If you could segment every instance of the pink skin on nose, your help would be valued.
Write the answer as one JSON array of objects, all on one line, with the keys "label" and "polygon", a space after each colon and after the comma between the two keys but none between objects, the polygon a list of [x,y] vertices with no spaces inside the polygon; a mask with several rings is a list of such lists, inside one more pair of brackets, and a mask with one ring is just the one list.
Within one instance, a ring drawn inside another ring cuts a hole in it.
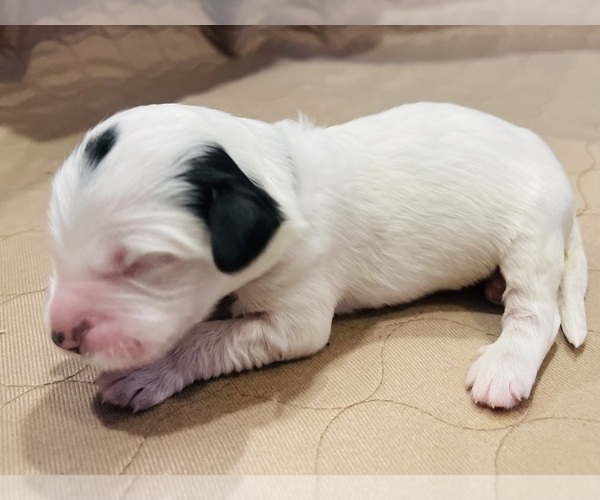
[{"label": "pink skin on nose", "polygon": [[49,309],[49,316],[52,333],[52,340],[61,348],[83,354],[104,353],[131,358],[141,358],[144,354],[144,349],[141,342],[125,334],[117,321],[100,312],[93,307],[100,293],[93,284],[76,286],[78,288],[60,287],[56,290]]}]

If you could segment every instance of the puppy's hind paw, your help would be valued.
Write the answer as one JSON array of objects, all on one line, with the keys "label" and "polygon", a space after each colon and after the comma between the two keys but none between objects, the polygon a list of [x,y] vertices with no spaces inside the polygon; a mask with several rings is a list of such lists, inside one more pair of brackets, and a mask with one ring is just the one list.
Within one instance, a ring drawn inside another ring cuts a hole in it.
[{"label": "puppy's hind paw", "polygon": [[510,409],[516,406],[523,400],[528,398],[535,380],[536,372],[535,366],[516,355],[505,351],[503,347],[493,344],[486,348],[469,370],[466,381],[466,387],[470,390],[472,399],[478,404],[494,408]]},{"label": "puppy's hind paw", "polygon": [[182,376],[175,370],[162,360],[144,367],[128,371],[102,373],[95,381],[96,385],[100,388],[103,401],[124,408],[129,408],[136,412],[143,411],[161,403],[172,395],[181,391],[186,385]]}]

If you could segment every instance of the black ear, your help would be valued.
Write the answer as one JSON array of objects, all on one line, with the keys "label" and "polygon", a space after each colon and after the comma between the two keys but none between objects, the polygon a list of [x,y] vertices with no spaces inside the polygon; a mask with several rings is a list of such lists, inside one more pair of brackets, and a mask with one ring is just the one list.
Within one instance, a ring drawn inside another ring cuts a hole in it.
[{"label": "black ear", "polygon": [[275,201],[265,190],[250,181],[233,160],[220,146],[213,146],[190,162],[190,169],[182,176],[192,188],[186,203],[187,207],[207,225],[210,231],[213,256],[217,268],[225,273],[237,272],[250,264],[265,248],[273,235],[280,225],[282,219]]}]

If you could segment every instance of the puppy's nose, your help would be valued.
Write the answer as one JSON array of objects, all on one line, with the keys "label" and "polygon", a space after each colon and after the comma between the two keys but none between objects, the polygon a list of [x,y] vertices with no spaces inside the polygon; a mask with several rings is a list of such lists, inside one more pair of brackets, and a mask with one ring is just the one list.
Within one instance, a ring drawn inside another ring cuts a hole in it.
[{"label": "puppy's nose", "polygon": [[58,346],[66,350],[73,352],[78,353],[83,335],[89,330],[90,326],[87,321],[82,321],[81,323],[70,331],[52,331],[51,336],[53,342]]},{"label": "puppy's nose", "polygon": [[57,346],[61,346],[65,339],[65,337],[64,333],[52,331],[51,336],[52,340]]}]

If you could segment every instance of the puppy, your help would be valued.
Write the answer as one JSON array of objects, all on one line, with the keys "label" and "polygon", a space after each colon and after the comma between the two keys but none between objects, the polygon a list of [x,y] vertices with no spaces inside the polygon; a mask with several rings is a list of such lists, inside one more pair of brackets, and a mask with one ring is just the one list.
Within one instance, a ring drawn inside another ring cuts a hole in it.
[{"label": "puppy", "polygon": [[[468,373],[466,383],[475,402],[492,407],[511,408],[529,396],[538,371],[561,326],[572,346],[581,346],[586,336],[584,301],[587,283],[587,266],[573,205],[573,195],[562,167],[546,144],[531,132],[484,113],[450,104],[416,103],[323,129],[301,119],[268,124],[204,108],[171,104],[144,106],[120,112],[90,130],[54,178],[49,215],[54,264],[45,313],[54,344],[83,356],[91,364],[105,371],[97,381],[106,401],[139,411],[154,406],[195,381],[314,354],[327,344],[334,314],[409,302],[436,291],[461,289],[496,273],[487,296],[504,304],[501,337],[483,349]],[[234,293],[233,319],[206,321],[220,299]]]}]

